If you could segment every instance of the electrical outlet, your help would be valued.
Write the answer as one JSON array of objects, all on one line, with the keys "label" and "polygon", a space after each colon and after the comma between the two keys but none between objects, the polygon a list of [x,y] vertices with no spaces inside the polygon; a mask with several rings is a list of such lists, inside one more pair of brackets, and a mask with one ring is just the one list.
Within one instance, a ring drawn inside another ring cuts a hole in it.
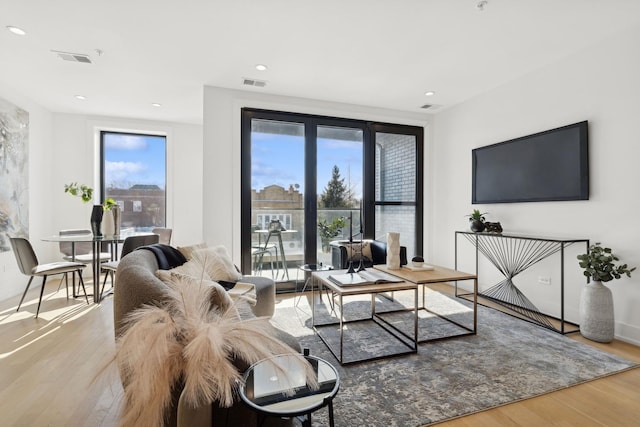
[{"label": "electrical outlet", "polygon": [[551,278],[547,276],[539,276],[538,278],[538,282],[541,284],[547,285],[551,285]]}]

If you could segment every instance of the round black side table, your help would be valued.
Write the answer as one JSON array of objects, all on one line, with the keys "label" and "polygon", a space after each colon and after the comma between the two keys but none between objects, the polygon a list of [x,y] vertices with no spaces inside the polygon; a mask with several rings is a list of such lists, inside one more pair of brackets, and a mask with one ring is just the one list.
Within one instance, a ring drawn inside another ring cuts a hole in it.
[{"label": "round black side table", "polygon": [[263,424],[265,416],[288,417],[300,417],[304,427],[311,427],[311,414],[322,407],[328,407],[330,427],[334,427],[333,406],[332,402],[339,389],[339,376],[337,370],[328,362],[317,357],[309,355],[306,349],[304,358],[311,366],[317,377],[318,385],[317,390],[308,386],[306,378],[306,368],[300,359],[292,355],[280,355],[259,361],[247,369],[244,375],[244,383],[240,388],[240,395],[243,401],[259,413],[258,425]]}]

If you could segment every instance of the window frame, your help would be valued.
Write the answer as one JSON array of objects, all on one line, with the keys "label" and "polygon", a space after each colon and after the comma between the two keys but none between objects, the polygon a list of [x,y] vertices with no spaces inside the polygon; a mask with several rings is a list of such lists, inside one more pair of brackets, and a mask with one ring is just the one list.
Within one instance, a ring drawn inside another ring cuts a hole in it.
[{"label": "window frame", "polygon": [[[375,238],[375,210],[377,205],[413,205],[416,209],[416,252],[423,253],[423,226],[424,202],[423,198],[424,178],[424,128],[415,126],[299,113],[243,107],[241,111],[241,216],[240,220],[241,230],[241,271],[251,271],[251,214],[252,210],[251,197],[251,146],[252,120],[257,119],[301,123],[305,126],[305,155],[304,204],[305,214],[304,263],[315,263],[317,239],[316,235],[317,225],[317,129],[320,126],[330,126],[362,129],[363,135],[363,182],[362,195],[363,199],[364,237],[370,239]],[[375,136],[376,132],[412,135],[416,136],[416,187],[415,202],[399,201],[395,202],[375,201]]]},{"label": "window frame", "polygon": [[[145,137],[164,138],[164,178],[165,185],[164,192],[164,225],[157,225],[155,226],[167,227],[168,222],[168,217],[169,179],[168,163],[169,155],[169,137],[164,133],[160,133],[136,131],[132,131],[110,130],[105,128],[103,129],[97,129],[99,140],[99,203],[104,204],[106,193],[105,170],[105,135],[109,134],[114,135],[127,135]],[[123,212],[126,205],[125,201],[116,200]]]}]

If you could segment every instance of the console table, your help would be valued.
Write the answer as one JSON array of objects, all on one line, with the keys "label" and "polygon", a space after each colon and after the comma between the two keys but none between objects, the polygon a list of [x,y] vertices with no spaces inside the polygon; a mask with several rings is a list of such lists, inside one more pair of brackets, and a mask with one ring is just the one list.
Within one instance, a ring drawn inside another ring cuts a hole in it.
[{"label": "console table", "polygon": [[[458,237],[462,236],[475,247],[475,255],[476,277],[478,273],[479,254],[483,255],[505,278],[500,282],[485,290],[478,292],[478,295],[495,302],[508,308],[526,320],[559,333],[564,334],[578,331],[578,325],[565,320],[564,281],[564,251],[566,247],[578,243],[585,243],[587,252],[589,247],[589,239],[556,239],[499,233],[455,231],[455,270],[458,265]],[[558,318],[541,312],[512,281],[516,276],[532,266],[556,253],[560,253],[560,317]],[[560,327],[554,326],[549,319],[557,319],[560,323]],[[567,330],[566,324],[575,326],[575,329]]]}]

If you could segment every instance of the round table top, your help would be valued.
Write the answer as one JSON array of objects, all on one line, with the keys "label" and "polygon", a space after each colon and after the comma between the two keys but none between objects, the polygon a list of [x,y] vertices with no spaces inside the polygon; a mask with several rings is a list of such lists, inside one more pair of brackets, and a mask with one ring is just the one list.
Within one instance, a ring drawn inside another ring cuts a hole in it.
[{"label": "round table top", "polygon": [[[240,388],[240,396],[248,405],[266,414],[284,417],[291,417],[310,413],[328,404],[338,392],[339,386],[339,376],[337,370],[330,364],[324,360],[313,356],[303,356],[303,360],[293,355],[280,355],[257,362],[244,373],[244,383]],[[304,361],[310,364],[318,380],[318,388],[313,388],[308,384],[306,375],[308,371]]]},{"label": "round table top", "polygon": [[298,267],[300,268],[298,269],[309,272],[320,271],[324,271],[333,270],[333,266],[324,264],[305,264]]}]

